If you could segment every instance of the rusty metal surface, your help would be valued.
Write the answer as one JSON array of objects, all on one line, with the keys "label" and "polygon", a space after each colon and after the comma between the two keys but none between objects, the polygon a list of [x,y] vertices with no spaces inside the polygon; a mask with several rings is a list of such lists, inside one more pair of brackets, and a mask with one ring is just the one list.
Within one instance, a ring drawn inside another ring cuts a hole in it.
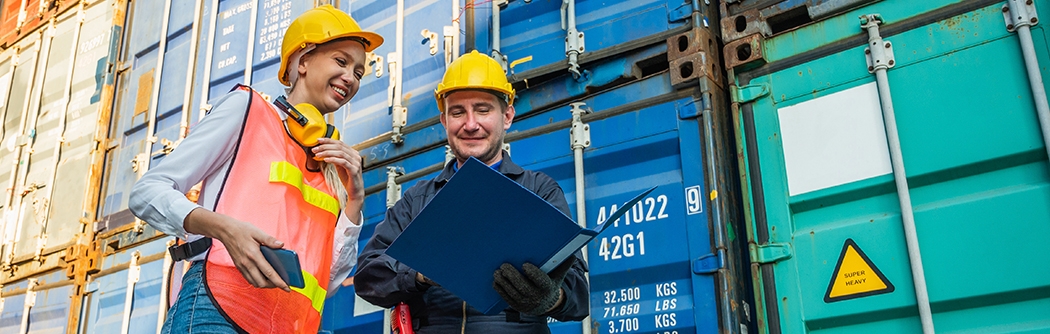
[{"label": "rusty metal surface", "polygon": [[723,53],[727,69],[736,69],[740,67],[750,68],[755,66],[759,66],[765,63],[765,59],[763,51],[763,38],[760,34],[755,34],[742,39],[728,43],[724,46]]},{"label": "rusty metal surface", "polygon": [[818,21],[823,18],[841,13],[867,3],[875,2],[880,0],[786,0],[776,1],[764,0],[746,1],[724,1],[721,6],[721,23],[723,38],[728,43],[757,33],[767,37],[813,22]]}]

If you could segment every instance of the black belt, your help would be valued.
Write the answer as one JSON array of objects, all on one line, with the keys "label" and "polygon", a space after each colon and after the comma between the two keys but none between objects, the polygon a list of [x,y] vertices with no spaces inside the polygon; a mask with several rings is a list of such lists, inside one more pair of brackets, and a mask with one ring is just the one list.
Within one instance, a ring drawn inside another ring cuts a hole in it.
[{"label": "black belt", "polygon": [[172,245],[168,250],[174,262],[175,261],[182,261],[199,255],[210,249],[212,243],[212,239],[208,237],[204,237],[195,241],[186,243],[179,245]]}]

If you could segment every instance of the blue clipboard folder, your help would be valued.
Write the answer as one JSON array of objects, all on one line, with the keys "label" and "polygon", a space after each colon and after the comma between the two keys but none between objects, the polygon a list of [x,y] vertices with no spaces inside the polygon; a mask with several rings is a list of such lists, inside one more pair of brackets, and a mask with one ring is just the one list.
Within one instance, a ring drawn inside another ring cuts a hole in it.
[{"label": "blue clipboard folder", "polygon": [[[519,268],[525,261],[536,265],[548,273],[607,228],[610,223],[604,223],[592,229],[583,229],[569,217],[534,193],[475,159],[471,157],[413,220],[386,250],[386,254],[419,272],[461,298],[477,310],[489,315],[497,314],[508,306],[493,288],[493,273],[503,263],[511,263]],[[627,202],[609,217],[605,222],[613,222],[656,187],[652,187]]]}]

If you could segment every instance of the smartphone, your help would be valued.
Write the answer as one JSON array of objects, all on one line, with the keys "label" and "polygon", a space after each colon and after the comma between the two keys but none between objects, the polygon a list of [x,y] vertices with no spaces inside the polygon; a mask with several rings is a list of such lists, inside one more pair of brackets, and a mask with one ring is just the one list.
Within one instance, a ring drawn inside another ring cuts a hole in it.
[{"label": "smartphone", "polygon": [[276,249],[265,246],[260,246],[260,250],[267,261],[274,269],[285,283],[291,287],[300,288],[305,288],[305,283],[297,254],[294,251],[285,249]]}]

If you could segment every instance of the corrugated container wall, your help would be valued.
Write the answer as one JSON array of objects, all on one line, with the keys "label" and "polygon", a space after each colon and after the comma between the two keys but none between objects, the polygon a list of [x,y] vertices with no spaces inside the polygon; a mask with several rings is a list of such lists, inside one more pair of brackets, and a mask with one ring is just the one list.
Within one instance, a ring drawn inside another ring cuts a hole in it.
[{"label": "corrugated container wall", "polygon": [[3,16],[5,28],[15,19],[14,29],[5,31],[0,69],[0,97],[4,102],[0,165],[0,179],[5,189],[2,205],[2,293],[6,312],[0,314],[0,326],[14,332],[27,329],[59,332],[74,331],[78,324],[76,315],[81,305],[79,298],[89,273],[97,271],[97,243],[92,239],[101,163],[112,97],[112,79],[108,74],[123,17],[112,1],[89,1],[57,3],[58,2],[5,2]]},{"label": "corrugated container wall", "polygon": [[[294,17],[317,4],[330,3],[353,14],[364,29],[379,32],[388,41],[369,56],[369,70],[355,99],[328,119],[365,155],[367,193],[362,248],[402,187],[435,175],[447,159],[444,136],[432,92],[450,61],[474,48],[503,62],[519,94],[515,123],[506,137],[516,163],[552,175],[564,190],[575,217],[593,227],[638,189],[660,186],[587,249],[591,271],[591,318],[585,323],[551,323],[554,333],[701,332],[744,332],[755,329],[750,277],[745,274],[746,242],[739,196],[729,114],[725,113],[725,87],[715,6],[701,1],[651,0],[610,3],[591,1],[477,1],[107,0],[68,2],[2,1],[0,48],[0,95],[4,103],[0,181],[9,186],[3,204],[3,269],[0,332],[51,330],[70,333],[155,332],[180,285],[184,265],[172,264],[164,249],[174,241],[131,216],[127,202],[132,185],[147,169],[161,163],[217,100],[238,83],[246,83],[272,98],[284,92],[276,77],[282,33]],[[352,276],[326,305],[322,331],[380,333],[386,327],[382,310],[355,297]]]},{"label": "corrugated container wall", "polygon": [[[544,172],[554,177],[565,192],[574,217],[593,227],[633,193],[652,185],[661,186],[588,249],[591,273],[591,318],[585,323],[551,323],[554,333],[604,332],[689,332],[746,331],[749,326],[749,277],[736,274],[745,268],[733,265],[746,246],[736,235],[743,235],[736,208],[736,166],[732,154],[730,118],[718,114],[723,108],[724,87],[714,6],[688,1],[567,2],[564,14],[561,1],[515,1],[458,8],[443,2],[354,1],[353,13],[363,27],[380,32],[388,41],[374,52],[373,80],[365,81],[343,118],[344,135],[366,158],[366,220],[361,243],[362,248],[388,207],[415,181],[435,177],[448,158],[433,91],[450,59],[473,48],[503,61],[518,92],[515,121],[506,138],[513,160],[524,167]],[[355,318],[326,312],[326,328],[336,332],[378,332],[384,327],[382,311],[353,296],[350,280],[325,309],[353,304]],[[572,129],[580,134],[576,142],[582,157],[574,160]],[[585,174],[574,175],[578,162]]]},{"label": "corrugated container wall", "polygon": [[1047,150],[1050,122],[1045,93],[1050,61],[1044,18],[1050,16],[1050,4],[1044,1],[827,1],[740,2],[723,4],[725,55],[734,78],[732,111],[738,128],[745,196],[749,201],[749,234],[758,254],[752,267],[764,333],[913,333],[926,332],[1031,333],[1050,332],[1050,268],[1042,258],[1050,249],[1043,237],[1050,233],[1050,177]]}]

